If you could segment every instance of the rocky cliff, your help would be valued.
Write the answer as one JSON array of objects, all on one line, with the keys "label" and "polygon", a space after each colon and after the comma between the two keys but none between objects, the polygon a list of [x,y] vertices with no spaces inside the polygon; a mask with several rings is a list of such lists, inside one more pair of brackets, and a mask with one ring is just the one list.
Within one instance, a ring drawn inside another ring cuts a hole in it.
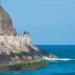
[{"label": "rocky cliff", "polygon": [[[30,34],[26,32],[23,33],[21,37],[18,33],[17,33],[15,28],[14,27],[11,19],[8,13],[4,10],[2,6],[0,4],[0,63],[5,63],[9,63],[9,61],[16,61],[20,60],[18,61],[23,60],[24,62],[24,58],[26,60],[31,60],[32,58],[32,60],[36,58],[36,61],[39,57],[39,59],[43,57],[41,56],[45,56],[50,55],[48,53],[40,49],[33,45],[32,46]],[[1,59],[2,57],[2,61]],[[4,62],[3,61],[4,59]]]},{"label": "rocky cliff", "polygon": [[12,32],[12,35],[16,35],[16,31],[14,27],[11,19],[8,13],[4,10],[2,6],[0,4],[0,35],[11,35]]},{"label": "rocky cliff", "polygon": [[31,54],[35,53],[36,54],[41,53],[40,49],[31,44],[31,38],[29,33],[23,32],[25,33],[21,35],[23,36],[21,36],[17,33],[15,28],[14,27],[11,19],[9,14],[5,11],[3,7],[0,5],[0,52],[2,52],[2,51],[7,53],[8,55],[10,51],[11,52],[12,50],[12,52],[16,52],[25,51],[26,53],[29,52],[27,53],[32,52],[29,54],[33,53]]}]

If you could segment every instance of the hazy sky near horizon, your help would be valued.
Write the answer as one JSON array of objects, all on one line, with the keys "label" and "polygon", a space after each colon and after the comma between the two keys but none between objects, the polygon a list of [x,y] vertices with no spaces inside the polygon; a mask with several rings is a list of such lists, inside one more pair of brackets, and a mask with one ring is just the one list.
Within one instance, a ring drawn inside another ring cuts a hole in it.
[{"label": "hazy sky near horizon", "polygon": [[32,43],[35,44],[39,44],[39,45],[41,44],[50,45],[48,44],[53,45],[59,45],[61,44],[66,45],[67,44],[71,45],[75,45],[75,0],[2,0],[2,4],[3,6],[8,12],[12,18],[14,24],[18,32],[23,33],[21,32],[26,31],[30,32],[32,39]]}]

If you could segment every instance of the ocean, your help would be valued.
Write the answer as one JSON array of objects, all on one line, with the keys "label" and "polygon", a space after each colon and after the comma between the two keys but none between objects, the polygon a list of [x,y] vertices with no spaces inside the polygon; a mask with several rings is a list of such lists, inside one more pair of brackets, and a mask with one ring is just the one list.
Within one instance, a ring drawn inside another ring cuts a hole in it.
[{"label": "ocean", "polygon": [[38,47],[43,49],[44,50],[45,50],[50,53],[55,54],[58,58],[63,59],[61,58],[67,59],[71,59],[69,60],[64,60],[60,61],[62,60],[54,61],[49,61],[49,64],[47,66],[36,69],[30,70],[23,70],[12,72],[0,72],[0,75],[75,75],[75,60],[72,59],[75,59],[75,45],[38,45]]}]

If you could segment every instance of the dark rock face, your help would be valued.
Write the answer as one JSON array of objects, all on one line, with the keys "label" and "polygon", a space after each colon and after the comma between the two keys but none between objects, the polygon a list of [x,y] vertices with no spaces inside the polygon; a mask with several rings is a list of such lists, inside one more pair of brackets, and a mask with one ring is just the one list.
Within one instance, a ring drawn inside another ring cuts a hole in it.
[{"label": "dark rock face", "polygon": [[11,19],[8,13],[4,10],[2,6],[0,4],[0,35],[12,35],[10,34],[15,35],[16,35],[16,31],[14,27],[13,26],[12,20]]}]

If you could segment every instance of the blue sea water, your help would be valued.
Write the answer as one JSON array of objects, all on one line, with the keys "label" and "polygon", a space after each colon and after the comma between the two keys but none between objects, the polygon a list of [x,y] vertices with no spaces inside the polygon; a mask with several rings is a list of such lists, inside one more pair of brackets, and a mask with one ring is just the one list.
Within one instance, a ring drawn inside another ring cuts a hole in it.
[{"label": "blue sea water", "polygon": [[[52,61],[54,62],[50,61],[49,60],[49,65],[44,67],[38,68],[40,69],[28,70],[24,70],[12,72],[0,72],[0,75],[75,75],[75,60],[69,60],[65,61],[54,61],[56,62]],[[43,49],[44,50],[45,50],[50,53],[52,53],[56,55],[58,56],[56,57],[62,58],[75,59],[75,45],[38,45],[38,47]]]}]

